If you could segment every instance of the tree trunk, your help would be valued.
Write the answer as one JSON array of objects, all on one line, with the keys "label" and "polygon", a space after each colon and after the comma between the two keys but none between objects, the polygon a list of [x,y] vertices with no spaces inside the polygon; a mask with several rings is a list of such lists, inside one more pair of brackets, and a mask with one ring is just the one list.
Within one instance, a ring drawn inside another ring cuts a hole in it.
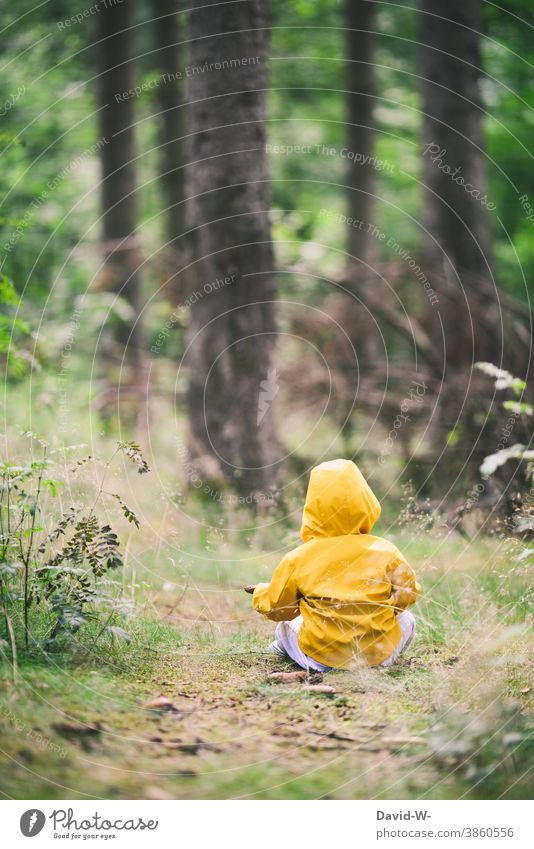
[{"label": "tree trunk", "polygon": [[[372,157],[374,145],[374,97],[375,91],[373,57],[374,34],[372,33],[375,14],[374,3],[367,0],[345,0],[346,44],[347,127],[346,136],[348,152]],[[366,160],[349,158],[347,164],[348,216],[363,223],[362,227],[349,226],[347,240],[348,266],[357,274],[363,263],[373,263],[375,240],[368,232],[367,223],[374,223],[374,170],[370,164],[356,164]]]},{"label": "tree trunk", "polygon": [[370,234],[369,225],[374,225],[374,170],[365,158],[373,155],[375,133],[374,126],[374,103],[375,85],[373,60],[375,36],[372,32],[375,18],[374,3],[367,0],[345,0],[344,18],[345,22],[346,132],[347,161],[346,180],[347,216],[353,219],[354,224],[347,225],[346,248],[346,297],[340,324],[351,344],[346,346],[346,356],[341,358],[339,371],[344,392],[339,392],[340,410],[340,432],[347,445],[345,451],[350,453],[353,442],[354,418],[352,414],[358,390],[360,371],[367,373],[380,356],[379,343],[374,324],[369,317],[369,295],[380,282],[373,270],[376,260],[376,239]]},{"label": "tree trunk", "polygon": [[[104,266],[95,287],[117,294],[125,303],[127,308],[114,312],[108,323],[112,336],[111,343],[104,344],[102,361],[107,381],[114,387],[121,387],[121,394],[129,407],[138,408],[142,389],[143,336],[140,318],[140,251],[136,234],[137,212],[134,126],[135,122],[134,98],[125,95],[135,84],[134,68],[133,7],[131,0],[119,4],[108,6],[96,15],[97,27],[99,71],[98,84],[99,118],[101,145],[100,151],[102,175],[101,205],[102,209],[102,248],[104,256]],[[115,390],[108,391],[102,406],[104,410],[113,405]]]},{"label": "tree trunk", "polygon": [[[484,155],[480,90],[480,54],[481,0],[420,0],[420,66],[423,102],[423,156],[425,255],[429,279],[436,280],[442,297],[439,311],[446,335],[446,362],[456,368],[468,367],[473,359],[500,358],[499,341],[491,324],[499,319],[491,276],[490,227]],[[437,311],[429,306],[429,322],[435,331],[437,340],[441,335]]]},{"label": "tree trunk", "polygon": [[202,476],[216,477],[219,471],[243,494],[268,493],[276,490],[280,460],[274,425],[274,399],[279,389],[274,362],[276,285],[269,221],[270,196],[266,158],[265,97],[267,85],[268,34],[265,17],[265,2],[258,0],[213,6],[210,0],[199,0],[190,13],[188,114],[191,122],[187,180],[188,216],[193,227],[189,343],[185,358],[189,376],[190,451]]},{"label": "tree trunk", "polygon": [[161,185],[165,206],[166,236],[168,245],[176,250],[185,230],[185,140],[186,135],[185,114],[185,52],[183,44],[185,40],[185,28],[183,24],[183,16],[179,14],[176,0],[152,0],[152,7],[154,18],[154,36],[157,49],[156,66],[160,74],[159,83],[155,90],[159,112],[158,119],[160,127],[159,144]]},{"label": "tree trunk", "polygon": [[[442,370],[444,379],[426,437],[436,444],[447,444],[443,456],[432,468],[432,480],[441,493],[449,481],[468,483],[478,478],[480,462],[502,441],[502,424],[494,411],[487,419],[484,412],[494,404],[492,385],[472,370],[473,361],[488,360],[508,368],[509,348],[514,348],[513,332],[504,351],[504,328],[511,329],[510,315],[502,305],[491,271],[491,245],[490,212],[494,207],[487,193],[480,84],[481,68],[480,44],[481,20],[481,0],[420,0],[421,75],[423,102],[423,164],[426,273],[439,298],[439,305],[428,304],[425,329],[442,356],[441,368],[433,369],[436,378]],[[510,483],[515,474],[512,464],[508,464],[501,477]]]}]

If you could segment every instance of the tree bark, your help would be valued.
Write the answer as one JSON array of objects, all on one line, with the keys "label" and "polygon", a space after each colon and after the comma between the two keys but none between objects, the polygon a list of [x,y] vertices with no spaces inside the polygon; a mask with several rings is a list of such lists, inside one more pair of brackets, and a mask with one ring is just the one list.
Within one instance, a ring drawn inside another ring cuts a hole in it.
[{"label": "tree bark", "polygon": [[[441,354],[444,381],[438,398],[439,412],[433,416],[429,438],[437,444],[448,442],[442,459],[432,469],[432,480],[442,492],[446,481],[478,479],[478,469],[484,457],[493,452],[502,439],[502,423],[496,415],[485,417],[485,410],[495,404],[492,385],[471,370],[474,361],[487,360],[510,368],[516,346],[507,308],[503,306],[492,275],[490,214],[493,204],[487,192],[480,83],[481,73],[480,37],[481,29],[481,0],[420,0],[420,70],[423,100],[423,171],[424,191],[423,224],[426,229],[425,242],[426,273],[439,298],[439,306],[428,305],[426,319],[427,332]],[[510,482],[515,474],[512,464],[508,464],[501,476]],[[504,332],[508,343],[504,349]]]},{"label": "tree bark", "polygon": [[185,171],[186,151],[185,90],[185,29],[176,0],[151,0],[154,18],[154,35],[157,48],[156,66],[160,74],[160,80],[156,90],[156,100],[159,110],[158,118],[160,129],[160,180],[165,206],[166,237],[168,245],[176,249],[185,232]]},{"label": "tree bark", "polygon": [[345,26],[346,132],[347,161],[346,180],[347,215],[360,225],[347,225],[346,248],[346,301],[340,323],[354,347],[341,361],[340,370],[345,393],[340,393],[341,406],[340,417],[341,434],[348,446],[353,443],[354,418],[351,414],[358,390],[359,370],[367,372],[380,355],[374,324],[369,318],[370,296],[380,281],[373,269],[376,263],[376,241],[370,233],[368,225],[374,224],[375,198],[374,170],[363,157],[373,156],[375,135],[374,114],[375,77],[373,64],[375,7],[369,0],[345,0],[344,15]]},{"label": "tree bark", "polygon": [[[420,0],[420,64],[423,104],[423,178],[424,184],[423,225],[425,229],[425,259],[429,278],[439,281],[442,295],[440,311],[445,330],[447,363],[457,368],[470,365],[473,359],[497,358],[500,354],[491,319],[498,318],[490,304],[494,293],[491,275],[490,226],[485,167],[480,88],[481,61],[480,52],[481,0]],[[429,308],[429,322],[441,336],[435,309]]]},{"label": "tree bark", "polygon": [[[375,15],[374,3],[367,0],[345,0],[346,46],[347,127],[346,134],[347,147],[350,152],[370,157],[373,153],[375,132],[373,119],[375,86],[373,59],[374,34],[372,33]],[[367,223],[374,223],[374,170],[369,164],[356,164],[352,158],[347,160],[347,196],[349,216],[365,223],[362,228],[348,227],[347,243],[348,265],[357,275],[362,263],[372,263],[374,256],[374,241],[367,231]]]},{"label": "tree bark", "polygon": [[186,362],[189,378],[190,452],[204,476],[214,467],[243,494],[276,491],[280,463],[279,450],[275,433],[274,404],[278,384],[274,362],[276,285],[269,219],[270,196],[266,156],[265,100],[267,84],[268,37],[263,0],[214,5],[208,0],[199,0],[190,13],[189,32],[190,44],[188,106],[190,129],[187,182],[188,215],[192,232],[191,317]]},{"label": "tree bark", "polygon": [[133,3],[129,0],[122,3],[108,6],[96,14],[99,64],[98,88],[101,171],[102,249],[104,257],[104,266],[97,282],[97,288],[112,292],[120,296],[130,308],[128,314],[114,315],[109,323],[113,338],[109,349],[103,351],[103,363],[107,378],[112,384],[130,387],[142,380],[140,370],[143,359],[143,335],[140,317],[141,310],[140,251],[136,232],[138,209],[136,194],[135,98],[123,96],[135,85],[133,28]]}]

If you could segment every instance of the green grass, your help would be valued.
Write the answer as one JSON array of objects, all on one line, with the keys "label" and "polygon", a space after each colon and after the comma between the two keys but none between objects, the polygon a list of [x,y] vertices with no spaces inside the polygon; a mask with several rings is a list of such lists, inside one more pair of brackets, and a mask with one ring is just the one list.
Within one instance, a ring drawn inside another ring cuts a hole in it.
[{"label": "green grass", "polygon": [[[425,593],[414,609],[418,624],[417,639],[399,665],[386,670],[361,668],[328,676],[338,692],[332,696],[308,693],[300,687],[269,683],[268,673],[285,665],[265,651],[273,626],[254,614],[240,584],[267,576],[274,558],[252,546],[238,548],[224,539],[189,543],[178,557],[172,548],[147,546],[131,556],[124,586],[138,585],[136,615],[124,624],[132,638],[129,645],[106,636],[94,643],[95,631],[80,632],[76,645],[59,653],[20,658],[19,681],[14,684],[9,664],[2,665],[0,786],[7,797],[22,798],[444,798],[528,798],[532,793],[532,736],[534,639],[531,610],[527,603],[528,575],[513,574],[503,598],[503,576],[509,567],[493,541],[481,540],[467,545],[462,539],[405,531],[394,539],[417,569]],[[165,714],[143,708],[145,702],[161,693],[171,699],[177,710]]]}]

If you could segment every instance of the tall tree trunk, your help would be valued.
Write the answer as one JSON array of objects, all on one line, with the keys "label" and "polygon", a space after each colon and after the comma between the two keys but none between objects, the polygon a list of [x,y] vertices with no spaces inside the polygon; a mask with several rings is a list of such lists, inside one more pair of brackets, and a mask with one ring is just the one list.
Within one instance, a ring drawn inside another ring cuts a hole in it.
[{"label": "tall tree trunk", "polygon": [[345,28],[346,130],[345,134],[347,151],[346,189],[347,215],[355,223],[347,225],[346,248],[346,294],[340,323],[351,345],[345,343],[346,355],[340,359],[340,384],[338,395],[340,406],[340,432],[346,444],[345,453],[350,453],[353,445],[354,418],[352,414],[358,390],[360,371],[368,372],[370,365],[376,362],[380,354],[374,323],[369,320],[369,296],[378,281],[373,270],[376,257],[376,239],[370,234],[369,225],[374,225],[375,197],[374,170],[365,158],[373,155],[375,133],[374,126],[374,111],[375,77],[373,61],[375,6],[368,0],[345,0],[344,13]]},{"label": "tall tree trunk", "polygon": [[[487,379],[472,370],[473,361],[484,360],[507,364],[503,342],[504,330],[509,318],[502,309],[491,273],[491,249],[490,212],[493,206],[487,193],[480,84],[481,68],[480,42],[481,22],[481,0],[420,0],[420,71],[423,100],[423,224],[426,229],[425,247],[427,276],[438,295],[440,304],[427,306],[426,329],[441,352],[445,378],[439,392],[439,413],[431,417],[433,431],[429,436],[438,444],[448,442],[441,460],[432,470],[432,478],[442,492],[444,481],[469,481],[469,475],[477,479],[480,462],[502,441],[502,425],[496,415],[486,418],[482,411],[491,406],[493,390]],[[512,464],[508,464],[502,475],[510,482],[515,473]]]},{"label": "tall tree trunk", "polygon": [[185,359],[189,376],[190,450],[204,476],[215,466],[241,493],[270,492],[277,487],[279,458],[274,419],[274,399],[278,390],[274,361],[276,284],[269,221],[270,196],[266,157],[265,98],[267,83],[268,36],[264,2],[260,0],[213,5],[210,0],[199,0],[190,12],[190,68],[188,102],[190,137],[187,195],[192,235],[191,317],[188,348]]},{"label": "tall tree trunk", "polygon": [[[346,49],[347,125],[346,138],[347,148],[353,154],[372,157],[374,145],[374,132],[373,121],[375,85],[373,60],[375,4],[366,0],[345,0]],[[349,226],[347,240],[348,264],[357,274],[361,263],[371,263],[374,256],[375,239],[368,233],[367,224],[374,223],[374,169],[368,164],[356,164],[366,160],[349,158],[347,164],[348,215],[365,225],[360,227]]]},{"label": "tall tree trunk", "polygon": [[124,0],[124,2],[104,8],[96,15],[99,65],[98,90],[100,135],[102,142],[100,150],[102,175],[101,205],[102,209],[102,248],[104,256],[104,267],[96,287],[118,294],[125,301],[130,310],[120,310],[121,318],[115,312],[109,323],[113,338],[108,350],[104,350],[103,361],[107,379],[115,389],[108,392],[102,408],[110,407],[116,387],[120,387],[121,396],[127,403],[125,409],[138,407],[142,389],[143,336],[140,314],[140,252],[136,230],[137,222],[135,121],[134,98],[125,95],[134,85],[133,0]]},{"label": "tall tree trunk", "polygon": [[152,7],[154,18],[154,36],[157,49],[156,65],[161,77],[159,84],[156,88],[156,100],[159,110],[158,120],[160,127],[159,143],[161,184],[166,210],[166,237],[169,245],[176,249],[185,229],[185,138],[186,134],[185,111],[185,52],[183,44],[185,40],[185,31],[183,15],[178,14],[178,3],[174,0],[152,0]]},{"label": "tall tree trunk", "polygon": [[[497,320],[496,306],[492,307],[490,228],[485,168],[480,89],[480,50],[481,0],[420,0],[420,66],[423,102],[423,171],[424,191],[423,222],[426,232],[426,264],[429,278],[437,281],[442,295],[440,313],[445,329],[447,363],[456,368],[468,367],[473,360],[499,357],[498,342],[490,322]],[[439,332],[436,309],[429,307],[429,323]]]}]

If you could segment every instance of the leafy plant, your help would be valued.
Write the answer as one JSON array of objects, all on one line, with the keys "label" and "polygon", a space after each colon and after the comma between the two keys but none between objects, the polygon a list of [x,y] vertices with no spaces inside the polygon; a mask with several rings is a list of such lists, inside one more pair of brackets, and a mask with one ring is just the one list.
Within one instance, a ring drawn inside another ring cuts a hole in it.
[{"label": "leafy plant", "polygon": [[139,474],[147,473],[150,470],[142,455],[140,447],[136,442],[118,442],[119,450],[124,452],[138,467]]},{"label": "leafy plant", "polygon": [[408,529],[420,531],[421,533],[432,528],[437,517],[433,511],[430,502],[428,498],[421,502],[417,498],[412,481],[409,481],[402,485],[402,490],[401,503],[402,507],[397,520],[397,525]]},{"label": "leafy plant", "polygon": [[487,375],[495,378],[495,387],[497,390],[510,389],[519,397],[526,388],[526,383],[522,379],[515,377],[509,372],[500,368],[489,362],[476,362],[475,367]]},{"label": "leafy plant", "polygon": [[[123,563],[119,537],[110,525],[99,520],[96,509],[103,496],[113,496],[119,503],[126,518],[138,528],[140,523],[136,515],[117,494],[106,492],[104,488],[108,470],[116,455],[121,452],[136,464],[140,473],[149,471],[137,444],[121,442],[112,456],[105,464],[94,502],[88,512],[73,503],[59,518],[53,519],[49,500],[55,498],[62,484],[50,476],[54,463],[47,443],[39,439],[41,457],[24,465],[16,465],[6,462],[0,463],[0,608],[5,620],[15,674],[17,665],[17,631],[22,628],[25,649],[38,642],[30,633],[30,617],[33,611],[45,612],[48,626],[43,642],[49,647],[62,635],[72,635],[89,619],[98,619],[106,605],[111,611],[99,634],[106,630],[115,637],[127,639],[128,635],[123,629],[110,623],[116,607],[106,574],[122,567]],[[87,457],[77,461],[73,469],[78,469],[94,458]]]},{"label": "leafy plant", "polygon": [[29,352],[19,347],[17,340],[29,334],[29,327],[23,320],[13,315],[13,310],[19,306],[19,298],[14,285],[8,277],[0,272],[0,357],[6,362],[8,374],[15,377],[20,377],[27,373],[29,367],[37,365],[35,361]]},{"label": "leafy plant", "polygon": [[[517,417],[524,416],[532,416],[534,411],[531,405],[520,400],[527,387],[525,381],[514,376],[509,372],[487,362],[477,362],[474,366],[484,373],[495,378],[495,390],[513,390],[517,400],[507,400],[502,403],[502,407]],[[487,476],[491,475],[509,460],[516,459],[529,461],[534,460],[534,451],[521,443],[516,443],[510,446],[504,447],[485,457],[480,468],[482,475]]]}]

